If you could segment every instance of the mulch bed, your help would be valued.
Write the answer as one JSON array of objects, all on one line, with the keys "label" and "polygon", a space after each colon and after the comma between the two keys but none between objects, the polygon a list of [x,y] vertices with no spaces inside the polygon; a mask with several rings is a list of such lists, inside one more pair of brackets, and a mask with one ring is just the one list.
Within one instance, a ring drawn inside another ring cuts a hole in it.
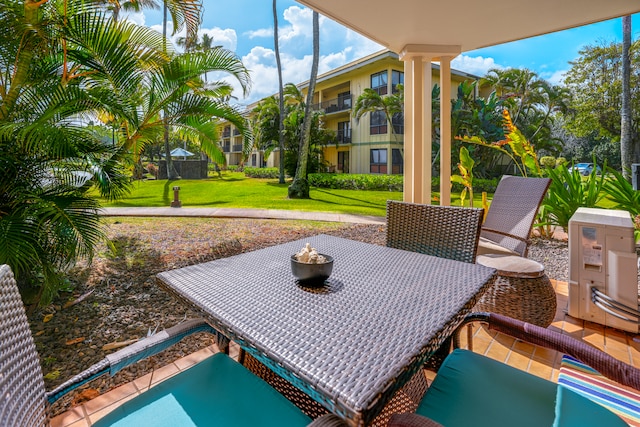
[{"label": "mulch bed", "polygon": [[[28,316],[41,360],[47,391],[52,389],[77,373],[102,359],[113,350],[104,350],[103,346],[131,341],[197,316],[190,309],[173,299],[156,284],[155,275],[159,272],[233,255],[321,233],[337,235],[356,240],[384,244],[385,226],[372,225],[293,221],[241,219],[182,218],[107,218],[113,249],[102,247],[90,265],[82,263],[69,272],[70,291],[62,293],[51,305],[35,311]],[[126,369],[112,377],[102,377],[66,396],[53,405],[51,414],[55,415],[122,384],[126,383],[170,362],[211,344],[211,338],[206,334],[199,334],[188,338],[160,354]]]}]

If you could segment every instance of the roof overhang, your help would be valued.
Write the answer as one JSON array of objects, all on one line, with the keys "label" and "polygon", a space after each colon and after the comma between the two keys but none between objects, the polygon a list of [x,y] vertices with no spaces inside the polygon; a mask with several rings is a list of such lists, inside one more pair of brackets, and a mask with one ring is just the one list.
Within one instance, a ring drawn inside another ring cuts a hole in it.
[{"label": "roof overhang", "polygon": [[511,0],[507,1],[489,0],[484,1],[472,0],[453,1],[433,0],[397,0],[393,2],[378,0],[296,0],[397,53],[401,53],[407,45],[443,45],[458,46],[462,52],[563,30],[640,12],[640,0]]}]

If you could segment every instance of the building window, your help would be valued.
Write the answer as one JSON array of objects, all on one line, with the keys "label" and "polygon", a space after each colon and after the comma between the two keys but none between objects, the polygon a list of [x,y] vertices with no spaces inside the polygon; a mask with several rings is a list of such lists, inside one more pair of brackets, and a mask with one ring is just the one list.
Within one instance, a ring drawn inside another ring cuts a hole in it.
[{"label": "building window", "polygon": [[374,173],[387,174],[387,149],[370,149],[370,172]]},{"label": "building window", "polygon": [[338,122],[337,139],[339,144],[340,143],[346,144],[351,143],[351,124],[349,120],[344,122]]},{"label": "building window", "polygon": [[388,92],[388,75],[386,70],[381,72],[371,75],[371,88],[375,91],[380,95],[386,95]]},{"label": "building window", "polygon": [[349,173],[349,151],[340,151],[336,154],[338,154],[338,163],[337,167],[338,171],[340,171],[344,173]]},{"label": "building window", "polygon": [[352,100],[350,92],[346,91],[348,92],[339,93],[338,96],[338,109],[341,110],[346,110],[351,108],[351,100]]},{"label": "building window", "polygon": [[398,91],[397,85],[400,84],[404,85],[404,73],[399,71],[393,70],[392,71],[392,93],[397,93]]},{"label": "building window", "polygon": [[258,166],[257,165],[257,156],[254,152],[254,154],[252,154],[251,159],[252,159],[251,161],[251,165],[254,167]]},{"label": "building window", "polygon": [[382,111],[375,111],[370,113],[370,135],[384,134],[388,133],[387,132],[387,123],[385,113]]},{"label": "building window", "polygon": [[403,174],[403,157],[401,152],[400,149],[392,149],[392,174]]},{"label": "building window", "polygon": [[404,120],[403,113],[395,113],[392,118],[392,122],[393,128],[394,133],[398,135],[403,135],[404,133]]}]

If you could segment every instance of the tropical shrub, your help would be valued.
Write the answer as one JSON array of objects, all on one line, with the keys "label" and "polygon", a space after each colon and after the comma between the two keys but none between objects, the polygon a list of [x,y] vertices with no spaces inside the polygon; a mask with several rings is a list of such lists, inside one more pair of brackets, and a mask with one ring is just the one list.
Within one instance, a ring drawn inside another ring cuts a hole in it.
[{"label": "tropical shrub", "polygon": [[314,187],[325,188],[353,190],[371,190],[394,191],[403,191],[403,175],[382,175],[360,174],[346,174],[324,173],[308,174],[309,185]]},{"label": "tropical shrub", "polygon": [[597,176],[595,167],[589,175],[585,177],[577,170],[569,171],[566,167],[562,166],[554,169],[546,169],[546,173],[552,180],[546,196],[543,200],[540,209],[540,215],[548,225],[560,226],[567,230],[570,219],[579,207],[594,207],[601,201],[604,196],[602,191],[604,183],[604,174]]},{"label": "tropical shrub", "polygon": [[552,156],[542,156],[539,161],[541,166],[541,167],[548,168],[555,168],[557,165],[557,160]]},{"label": "tropical shrub", "polygon": [[244,172],[245,176],[252,178],[258,178],[277,179],[279,176],[279,168],[263,168],[249,167],[245,167]]},{"label": "tropical shrub", "polygon": [[632,185],[626,180],[622,174],[616,170],[611,168],[607,168],[607,177],[604,184],[604,188],[607,199],[614,203],[614,208],[628,211],[634,220],[634,224],[636,241],[640,241],[640,191],[634,190]]}]

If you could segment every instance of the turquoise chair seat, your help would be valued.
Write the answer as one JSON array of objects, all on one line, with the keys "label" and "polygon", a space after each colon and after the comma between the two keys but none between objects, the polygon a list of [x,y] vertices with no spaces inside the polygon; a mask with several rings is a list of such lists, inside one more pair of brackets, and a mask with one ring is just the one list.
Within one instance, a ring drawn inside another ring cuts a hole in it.
[{"label": "turquoise chair seat", "polygon": [[455,349],[444,361],[416,412],[430,418],[446,427],[465,426],[483,427],[508,426],[530,427],[551,426],[554,421],[554,412],[556,392],[555,384],[483,356],[465,350]]},{"label": "turquoise chair seat", "polygon": [[312,420],[265,382],[223,353],[217,353],[185,371],[162,382],[133,399],[120,406],[94,424],[95,427],[137,427],[150,426],[157,427],[252,426],[307,426]]},{"label": "turquoise chair seat", "polygon": [[444,361],[416,412],[446,427],[484,427],[507,426],[529,427],[552,426],[556,427],[619,426],[626,426],[625,422],[616,415],[599,405],[556,384],[481,355],[466,350],[456,349]]}]

